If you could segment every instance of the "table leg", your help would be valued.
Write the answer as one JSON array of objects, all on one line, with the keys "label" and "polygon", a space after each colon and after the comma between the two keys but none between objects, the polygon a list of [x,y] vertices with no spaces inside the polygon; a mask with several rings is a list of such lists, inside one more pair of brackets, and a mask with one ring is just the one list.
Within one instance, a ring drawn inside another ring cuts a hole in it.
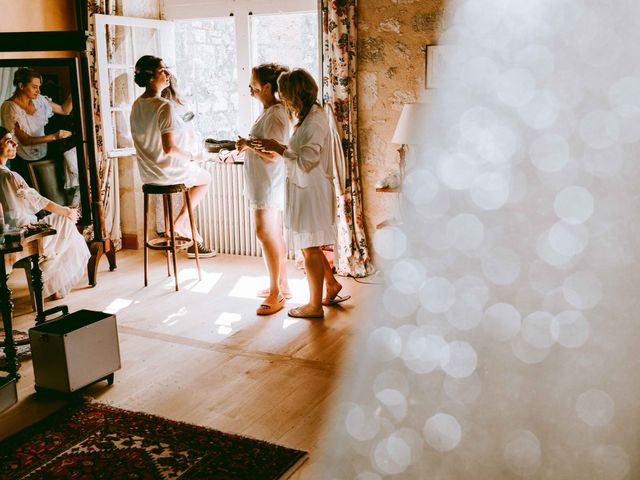
[{"label": "table leg", "polygon": [[4,262],[0,262],[0,301],[3,324],[5,335],[5,341],[4,350],[6,357],[6,369],[10,377],[17,379],[21,376],[18,374],[19,362],[17,358],[17,353],[13,337],[12,326],[12,319],[13,303],[11,299],[12,291],[7,287],[8,276],[5,267]]},{"label": "table leg", "polygon": [[39,264],[39,255],[36,254],[30,257],[32,267],[31,270],[33,287],[36,306],[36,326],[39,325],[45,321],[44,307],[43,302],[43,290],[42,273]]}]

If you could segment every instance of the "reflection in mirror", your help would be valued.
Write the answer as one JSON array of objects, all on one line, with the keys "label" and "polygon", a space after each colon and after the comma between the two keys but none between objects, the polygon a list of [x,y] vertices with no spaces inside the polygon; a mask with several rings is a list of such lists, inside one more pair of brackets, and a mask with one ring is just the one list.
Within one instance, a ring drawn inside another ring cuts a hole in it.
[{"label": "reflection in mirror", "polygon": [[78,156],[81,149],[82,133],[74,99],[78,98],[76,73],[67,62],[52,62],[19,63],[14,61],[15,65],[0,66],[0,124],[14,133],[18,143],[18,153],[8,166],[19,174],[42,194],[58,204],[83,206]]}]

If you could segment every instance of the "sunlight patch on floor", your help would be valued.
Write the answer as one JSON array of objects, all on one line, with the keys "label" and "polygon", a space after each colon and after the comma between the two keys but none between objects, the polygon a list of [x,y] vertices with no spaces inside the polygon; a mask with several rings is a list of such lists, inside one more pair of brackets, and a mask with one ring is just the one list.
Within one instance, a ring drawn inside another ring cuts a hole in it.
[{"label": "sunlight patch on floor", "polygon": [[233,331],[233,324],[236,323],[241,322],[242,318],[242,314],[227,312],[223,312],[219,316],[214,323],[218,326],[217,331],[218,335],[229,336]]},{"label": "sunlight patch on floor", "polygon": [[[265,275],[261,276],[241,276],[231,290],[229,294],[230,297],[253,299],[258,298],[257,293],[261,290],[268,287],[269,283],[269,277]],[[289,283],[293,297],[290,301],[293,303],[306,303],[308,300],[308,287],[306,279],[290,279]]]},{"label": "sunlight patch on floor", "polygon": [[168,326],[172,326],[178,323],[181,319],[181,318],[186,316],[187,312],[187,308],[183,307],[182,307],[177,311],[168,315],[167,318],[162,321],[162,323]]},{"label": "sunlight patch on floor", "polygon": [[102,310],[106,313],[114,314],[121,310],[130,306],[133,302],[133,300],[121,298],[117,298],[108,305]]},{"label": "sunlight patch on floor", "polygon": [[[211,292],[216,284],[222,278],[222,273],[213,273],[202,271],[202,281],[198,280],[197,268],[185,268],[179,270],[179,286],[181,290],[186,290],[195,293],[200,293],[207,294]],[[166,281],[163,286],[163,290],[175,290],[175,281],[173,277],[167,277]]]}]

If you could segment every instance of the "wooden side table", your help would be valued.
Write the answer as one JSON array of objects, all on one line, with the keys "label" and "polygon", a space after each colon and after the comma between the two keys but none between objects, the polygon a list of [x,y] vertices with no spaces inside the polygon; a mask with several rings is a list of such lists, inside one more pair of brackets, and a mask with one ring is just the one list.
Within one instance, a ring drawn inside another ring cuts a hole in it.
[{"label": "wooden side table", "polygon": [[376,188],[376,193],[391,193],[397,195],[397,204],[395,208],[396,211],[393,213],[392,218],[385,220],[380,223],[376,225],[376,229],[380,229],[389,226],[394,225],[398,225],[402,223],[400,214],[401,206],[400,202],[402,190],[399,188],[390,188]]}]

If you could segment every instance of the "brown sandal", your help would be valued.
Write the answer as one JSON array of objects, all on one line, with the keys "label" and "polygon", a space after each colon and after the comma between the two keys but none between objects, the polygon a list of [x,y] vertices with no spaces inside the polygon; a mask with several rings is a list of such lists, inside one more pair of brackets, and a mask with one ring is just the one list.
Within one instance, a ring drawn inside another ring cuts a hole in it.
[{"label": "brown sandal", "polygon": [[321,312],[323,313],[315,314],[308,314],[303,311],[302,307],[298,307],[292,309],[288,311],[288,316],[295,318],[302,318],[323,319],[324,317],[324,311]]},{"label": "brown sandal", "polygon": [[283,295],[278,300],[276,304],[269,304],[265,302],[260,305],[256,311],[256,315],[271,315],[276,313],[283,309],[285,305],[286,299]]}]

